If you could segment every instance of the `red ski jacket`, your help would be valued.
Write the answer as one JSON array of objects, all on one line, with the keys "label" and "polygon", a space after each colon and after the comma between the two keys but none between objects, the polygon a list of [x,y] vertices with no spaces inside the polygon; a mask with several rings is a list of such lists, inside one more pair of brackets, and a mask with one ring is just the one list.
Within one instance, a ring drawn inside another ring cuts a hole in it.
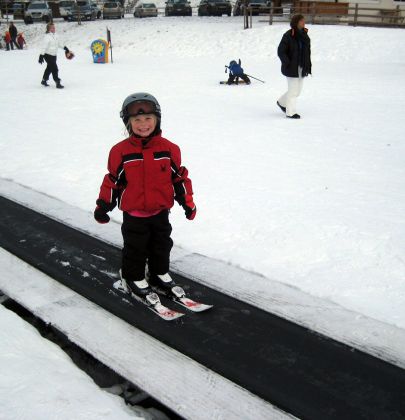
[{"label": "red ski jacket", "polygon": [[174,198],[181,204],[192,200],[192,184],[186,168],[181,166],[181,153],[179,147],[159,134],[153,137],[144,145],[142,139],[132,136],[113,146],[110,152],[108,162],[108,171],[103,180],[100,190],[99,198],[111,205],[110,209],[114,208],[117,200],[119,208],[123,211],[140,210],[153,212],[157,210],[170,209],[174,204]]}]

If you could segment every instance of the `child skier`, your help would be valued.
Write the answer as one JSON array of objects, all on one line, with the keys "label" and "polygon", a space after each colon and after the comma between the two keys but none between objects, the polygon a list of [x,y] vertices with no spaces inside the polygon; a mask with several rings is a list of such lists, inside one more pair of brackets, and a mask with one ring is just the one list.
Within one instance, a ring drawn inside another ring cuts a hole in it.
[{"label": "child skier", "polygon": [[8,30],[7,32],[6,30],[5,34],[4,39],[6,46],[6,50],[9,51],[11,49],[13,49],[12,44],[11,36]]},{"label": "child skier", "polygon": [[[235,60],[232,60],[229,65],[230,66],[226,66],[229,71],[229,77],[227,82],[228,86],[234,83],[238,84],[238,79],[241,78],[246,84],[250,84],[251,82],[248,76],[244,74],[243,68],[241,66],[240,59],[238,64]],[[236,83],[235,81],[236,78]]]},{"label": "child skier", "polygon": [[[100,223],[107,223],[110,219],[107,213],[117,205],[123,212],[122,232],[124,243],[122,254],[121,276],[130,290],[148,303],[148,296],[152,304],[152,290],[150,285],[156,286],[171,294],[176,285],[169,273],[169,259],[173,242],[170,236],[172,229],[169,219],[169,211],[175,200],[184,208],[187,219],[193,220],[196,214],[196,207],[193,201],[192,184],[186,168],[181,165],[181,153],[178,146],[162,137],[160,128],[161,118],[161,108],[155,97],[147,93],[136,93],[127,97],[123,103],[120,115],[130,136],[112,147],[108,161],[108,169],[101,186],[94,217]],[[148,279],[145,275],[146,264],[149,271]]]},{"label": "child skier", "polygon": [[17,42],[19,46],[20,49],[23,49],[26,44],[25,37],[24,39],[23,33],[19,33],[17,37]]}]

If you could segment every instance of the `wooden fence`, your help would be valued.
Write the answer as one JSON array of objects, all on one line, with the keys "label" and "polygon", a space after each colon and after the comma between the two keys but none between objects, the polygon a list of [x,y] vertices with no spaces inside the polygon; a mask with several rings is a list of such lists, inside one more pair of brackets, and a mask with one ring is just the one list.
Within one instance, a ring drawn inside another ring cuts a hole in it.
[{"label": "wooden fence", "polygon": [[[271,25],[275,22],[289,22],[293,14],[303,14],[307,22],[313,24],[338,24],[356,26],[377,26],[405,28],[405,9],[397,5],[396,8],[388,9],[364,7],[356,3],[352,6],[348,3],[339,3],[301,1],[297,2],[287,10],[280,10],[280,7],[270,7],[267,19],[259,20],[259,22],[266,22]],[[246,8],[244,16],[244,29],[252,28],[253,18],[252,8]]]}]

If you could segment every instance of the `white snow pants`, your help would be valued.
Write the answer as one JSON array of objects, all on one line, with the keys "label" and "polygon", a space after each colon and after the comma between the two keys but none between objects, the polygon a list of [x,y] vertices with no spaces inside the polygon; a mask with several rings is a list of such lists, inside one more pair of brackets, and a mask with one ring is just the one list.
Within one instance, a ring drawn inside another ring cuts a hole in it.
[{"label": "white snow pants", "polygon": [[296,101],[302,90],[303,86],[302,68],[300,66],[298,70],[299,77],[287,77],[288,88],[287,92],[280,97],[278,101],[280,105],[286,108],[286,116],[293,116],[296,112]]}]

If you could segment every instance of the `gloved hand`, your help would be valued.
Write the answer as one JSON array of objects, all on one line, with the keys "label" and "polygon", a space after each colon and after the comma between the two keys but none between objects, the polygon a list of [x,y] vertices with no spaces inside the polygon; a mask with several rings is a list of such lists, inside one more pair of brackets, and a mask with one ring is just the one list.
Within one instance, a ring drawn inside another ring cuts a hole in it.
[{"label": "gloved hand", "polygon": [[193,220],[195,218],[197,210],[195,205],[192,207],[188,207],[190,206],[186,205],[182,208],[184,208],[186,217],[189,220]]},{"label": "gloved hand", "polygon": [[44,55],[40,54],[38,62],[42,65],[44,61]]},{"label": "gloved hand", "polygon": [[113,210],[116,205],[116,204],[115,200],[113,203],[108,203],[101,199],[98,199],[96,202],[97,206],[94,212],[94,217],[97,222],[103,224],[110,222],[110,218],[107,214],[107,212]]},{"label": "gloved hand", "polygon": [[94,217],[97,222],[101,224],[105,224],[109,222],[110,221],[110,217],[107,214],[101,207],[97,206],[95,210],[94,211]]},{"label": "gloved hand", "polygon": [[65,46],[64,47],[65,53],[69,53],[69,49]]},{"label": "gloved hand", "polygon": [[185,211],[186,218],[189,220],[193,220],[195,218],[196,212],[197,211],[191,195],[188,196],[184,195],[179,195],[175,197],[175,200],[182,206]]}]

